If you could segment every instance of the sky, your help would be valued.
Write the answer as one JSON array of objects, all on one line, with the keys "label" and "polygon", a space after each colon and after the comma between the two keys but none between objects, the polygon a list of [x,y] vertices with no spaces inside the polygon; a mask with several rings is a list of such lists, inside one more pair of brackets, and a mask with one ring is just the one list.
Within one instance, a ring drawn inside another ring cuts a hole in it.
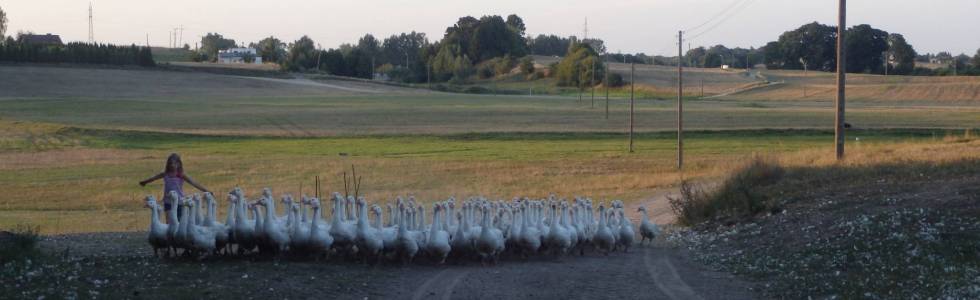
[{"label": "sky", "polygon": [[[826,24],[837,24],[837,0],[609,0],[605,1],[471,0],[287,0],[265,1],[235,0],[93,0],[95,40],[104,43],[167,45],[172,28],[183,26],[183,33],[178,39],[192,47],[207,32],[217,32],[242,44],[254,42],[271,35],[288,42],[307,34],[325,49],[353,42],[368,32],[381,39],[390,35],[413,30],[426,33],[431,41],[436,41],[461,16],[503,15],[517,14],[525,21],[528,34],[584,35],[585,22],[588,18],[588,36],[605,40],[609,52],[676,55],[676,35],[679,30],[687,30],[685,48],[721,44],[731,47],[759,47],[778,38],[781,33],[814,21]],[[848,25],[866,24],[893,33],[902,33],[919,53],[951,52],[972,55],[980,48],[980,0],[850,0],[848,4]],[[19,31],[58,34],[66,41],[85,41],[88,37],[88,0],[0,0],[0,9],[5,11],[9,20],[7,33],[12,36]]]}]

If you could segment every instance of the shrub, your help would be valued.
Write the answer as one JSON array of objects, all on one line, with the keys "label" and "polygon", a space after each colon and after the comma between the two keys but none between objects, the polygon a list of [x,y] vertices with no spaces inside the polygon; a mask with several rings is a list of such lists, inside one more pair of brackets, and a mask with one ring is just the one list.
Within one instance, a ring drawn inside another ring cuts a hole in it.
[{"label": "shrub", "polygon": [[490,78],[494,76],[493,69],[487,64],[483,64],[477,68],[477,74],[479,78],[484,79]]},{"label": "shrub", "polygon": [[535,69],[533,59],[529,56],[524,56],[526,57],[521,58],[519,64],[519,68],[522,73],[528,75],[535,73]]},{"label": "shrub", "polygon": [[39,226],[19,225],[14,227],[13,232],[6,232],[0,231],[0,265],[4,264],[8,262],[36,256],[39,252],[37,248],[37,244],[39,240]]},{"label": "shrub", "polygon": [[608,79],[607,86],[612,87],[619,87],[624,86],[625,82],[621,74],[615,73],[610,72]]},{"label": "shrub", "polygon": [[494,68],[495,74],[500,75],[504,75],[509,73],[515,67],[515,62],[513,58],[508,54],[501,58],[494,64]]},{"label": "shrub", "polygon": [[737,169],[715,190],[709,192],[702,187],[685,181],[681,183],[680,197],[668,197],[671,208],[678,217],[678,223],[689,226],[698,224],[704,221],[728,217],[733,218],[739,218],[750,217],[761,212],[775,208],[774,204],[765,192],[761,191],[763,187],[776,183],[785,173],[784,169],[776,163],[760,157],[756,157],[746,165]]}]

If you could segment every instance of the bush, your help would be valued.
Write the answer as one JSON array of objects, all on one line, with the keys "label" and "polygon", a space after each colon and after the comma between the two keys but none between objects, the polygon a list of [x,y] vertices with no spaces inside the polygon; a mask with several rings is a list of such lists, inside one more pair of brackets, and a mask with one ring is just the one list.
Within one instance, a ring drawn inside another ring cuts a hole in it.
[{"label": "bush", "polygon": [[671,208],[678,217],[678,223],[689,226],[698,224],[705,221],[722,218],[740,218],[749,217],[764,211],[774,209],[775,205],[760,188],[776,183],[785,173],[784,169],[776,163],[757,156],[749,163],[733,172],[722,184],[718,189],[708,192],[702,187],[685,181],[681,183],[680,197],[668,197]]},{"label": "bush", "polygon": [[493,69],[488,65],[490,64],[483,64],[477,68],[477,74],[479,78],[484,79],[490,78],[494,76]]},{"label": "bush", "polygon": [[500,75],[504,75],[509,74],[514,67],[515,63],[514,59],[508,54],[501,58],[494,64],[494,68],[495,74]]},{"label": "bush", "polygon": [[533,60],[530,56],[526,56],[522,58],[521,58],[519,63],[519,67],[520,71],[524,74],[529,75],[535,72],[535,69]]},{"label": "bush", "polygon": [[607,86],[612,87],[622,87],[625,83],[625,82],[621,74],[615,73],[610,72],[608,79]]},{"label": "bush", "polygon": [[546,75],[544,71],[535,71],[534,73],[530,75],[530,80],[535,80],[542,79],[546,77]]},{"label": "bush", "polygon": [[36,256],[39,252],[37,248],[37,244],[39,240],[39,227],[26,225],[19,225],[14,228],[12,232],[8,232],[0,231],[0,266],[8,262]]}]

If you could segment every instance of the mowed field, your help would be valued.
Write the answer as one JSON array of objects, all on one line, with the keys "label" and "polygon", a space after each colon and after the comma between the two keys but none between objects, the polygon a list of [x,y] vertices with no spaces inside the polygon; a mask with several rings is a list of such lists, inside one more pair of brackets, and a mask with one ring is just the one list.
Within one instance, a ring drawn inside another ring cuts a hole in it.
[{"label": "mowed field", "polygon": [[[550,193],[641,202],[677,184],[680,178],[713,180],[754,155],[786,156],[816,163],[831,154],[833,112],[829,101],[702,100],[685,103],[687,136],[685,172],[674,170],[674,102],[647,100],[638,103],[636,153],[626,153],[626,103],[615,99],[608,120],[602,111],[570,97],[485,96],[438,93],[356,82],[295,79],[250,78],[189,72],[2,66],[0,76],[13,79],[0,81],[0,189],[7,194],[0,202],[0,229],[23,223],[40,225],[43,233],[142,230],[147,220],[140,198],[163,190],[159,183],[142,188],[135,183],[160,171],[168,153],[180,152],[189,174],[215,192],[223,193],[238,185],[254,196],[263,186],[281,192],[313,194],[313,177],[323,178],[323,192],[342,191],[341,173],[354,165],[364,181],[363,193],[373,201],[389,200],[398,195],[414,195],[423,201],[477,195],[506,199],[516,196],[544,197]],[[949,136],[972,136],[963,129],[980,128],[980,107],[974,103],[853,101],[849,106],[848,121],[856,125],[848,149],[866,156],[897,147],[955,147],[953,152],[979,153],[976,142],[950,145]],[[669,222],[669,211],[654,211],[660,221]]]},{"label": "mowed field", "polygon": [[[980,76],[955,76],[937,77],[915,76],[891,76],[860,74],[847,74],[847,100],[884,102],[939,103],[975,105],[980,102]],[[832,101],[836,94],[836,78],[835,73],[809,71],[811,72],[779,70],[761,72],[769,81],[777,83],[767,87],[756,89],[728,97],[726,98],[742,100],[788,100],[811,101]]]}]

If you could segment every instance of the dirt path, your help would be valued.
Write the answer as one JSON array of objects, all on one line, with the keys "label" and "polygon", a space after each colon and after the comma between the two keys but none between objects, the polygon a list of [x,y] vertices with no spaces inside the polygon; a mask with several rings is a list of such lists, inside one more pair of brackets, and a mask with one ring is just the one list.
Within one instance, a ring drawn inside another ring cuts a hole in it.
[{"label": "dirt path", "polygon": [[257,77],[235,76],[233,77],[246,78],[256,80],[280,83],[299,85],[307,86],[322,87],[326,88],[358,93],[369,93],[373,94],[378,93],[382,93],[382,91],[371,89],[358,88],[336,84],[330,84],[304,78],[282,79],[277,78]]},{"label": "dirt path", "polygon": [[[145,243],[143,233],[103,233],[47,237],[42,244],[45,249],[61,255],[68,246],[72,256],[101,267],[84,271],[91,272],[83,277],[106,282],[100,294],[108,297],[140,295],[151,298],[172,295],[172,287],[193,286],[209,290],[211,294],[190,294],[204,297],[267,298],[304,298],[465,299],[570,299],[639,298],[652,299],[750,299],[754,297],[749,284],[737,280],[731,275],[708,271],[689,261],[683,251],[661,244],[634,247],[629,253],[618,252],[605,256],[589,251],[583,256],[576,255],[559,258],[539,256],[526,260],[515,257],[503,258],[497,266],[484,266],[471,261],[440,266],[424,261],[406,267],[391,262],[376,267],[345,261],[317,262],[305,259],[288,259],[278,262],[268,259],[239,258],[216,258],[205,262],[154,258]],[[135,283],[129,278],[142,278]]]}]

